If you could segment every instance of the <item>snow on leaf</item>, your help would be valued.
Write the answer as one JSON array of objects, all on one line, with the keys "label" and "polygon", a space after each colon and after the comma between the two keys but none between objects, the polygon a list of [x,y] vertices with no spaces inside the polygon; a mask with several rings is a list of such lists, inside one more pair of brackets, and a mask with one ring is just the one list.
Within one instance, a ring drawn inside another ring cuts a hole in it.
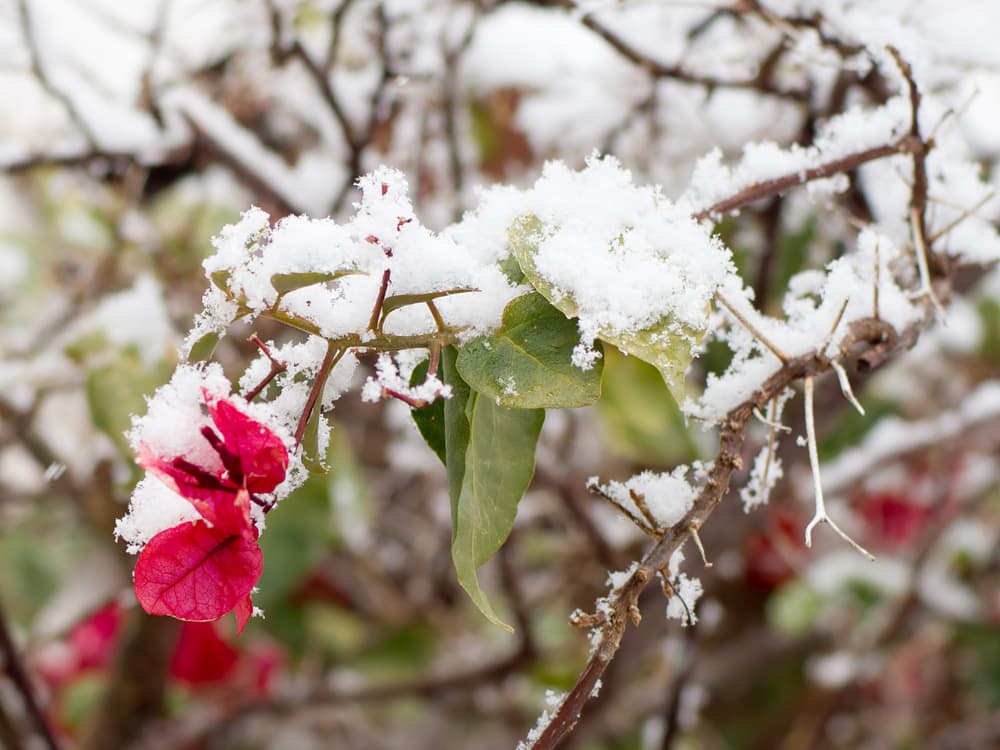
[{"label": "snow on leaf", "polygon": [[504,311],[502,327],[496,334],[469,342],[460,349],[456,365],[464,380],[478,391],[495,399],[500,405],[510,408],[569,408],[585,406],[594,403],[600,395],[602,363],[585,371],[573,365],[572,354],[580,339],[576,326],[539,294],[528,294],[513,300]]}]

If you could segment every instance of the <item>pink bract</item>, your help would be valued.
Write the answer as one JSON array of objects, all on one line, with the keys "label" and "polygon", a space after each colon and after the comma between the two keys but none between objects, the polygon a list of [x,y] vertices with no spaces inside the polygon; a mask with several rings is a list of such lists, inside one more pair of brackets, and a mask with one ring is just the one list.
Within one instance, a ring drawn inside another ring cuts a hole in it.
[{"label": "pink bract", "polygon": [[236,530],[251,527],[250,501],[264,505],[255,495],[271,492],[283,481],[288,467],[288,454],[283,442],[271,429],[243,412],[226,399],[216,398],[205,392],[204,396],[215,430],[206,424],[195,439],[204,441],[218,458],[218,464],[210,467],[197,464],[182,456],[160,456],[144,443],[138,446],[138,462],[192,504],[203,518],[214,526]]},{"label": "pink bract", "polygon": [[153,537],[139,555],[134,574],[135,593],[144,610],[149,614],[173,616],[178,619],[192,621],[209,621],[217,619],[236,608],[238,625],[241,632],[251,613],[250,593],[262,574],[262,555],[254,534],[235,534],[227,530],[213,527],[202,521],[196,521],[169,528]]},{"label": "pink bract", "polygon": [[159,456],[145,443],[138,446],[138,462],[193,505],[204,520],[180,524],[156,534],[142,549],[134,573],[135,593],[144,610],[150,614],[167,615],[186,621],[212,621],[234,610],[240,632],[253,612],[250,594],[262,571],[262,556],[257,540],[258,533],[250,514],[251,501],[266,509],[270,506],[256,495],[272,492],[284,479],[288,468],[288,452],[278,434],[245,413],[230,401],[202,391],[213,426],[204,425],[193,439],[205,441],[193,453],[218,457],[209,467],[182,456]]}]

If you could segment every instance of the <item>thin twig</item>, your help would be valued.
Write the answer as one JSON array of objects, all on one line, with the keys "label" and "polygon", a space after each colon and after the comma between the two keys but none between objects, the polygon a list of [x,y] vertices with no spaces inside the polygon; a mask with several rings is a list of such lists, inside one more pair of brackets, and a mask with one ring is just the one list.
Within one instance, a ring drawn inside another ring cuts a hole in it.
[{"label": "thin twig", "polygon": [[321,407],[317,405],[330,373],[345,352],[343,348],[338,348],[334,342],[328,342],[327,351],[318,370],[308,396],[298,423],[295,435],[295,446],[300,445],[307,425],[313,410]]},{"label": "thin twig", "polygon": [[775,355],[783,364],[788,362],[789,358],[785,353],[772,342],[726,299],[721,293],[717,291],[715,297],[743,326],[755,338]]},{"label": "thin twig", "polygon": [[30,61],[31,72],[47,92],[61,103],[79,130],[91,151],[99,152],[100,148],[95,133],[86,122],[75,103],[69,96],[54,85],[48,75],[42,62],[35,38],[28,0],[18,0],[18,17]]},{"label": "thin twig", "polygon": [[694,214],[696,220],[706,220],[732,211],[754,202],[783,192],[793,187],[855,169],[865,163],[893,155],[912,153],[921,146],[915,145],[919,140],[908,134],[896,142],[875,147],[834,160],[821,165],[749,185],[735,194],[718,202],[707,208]]}]

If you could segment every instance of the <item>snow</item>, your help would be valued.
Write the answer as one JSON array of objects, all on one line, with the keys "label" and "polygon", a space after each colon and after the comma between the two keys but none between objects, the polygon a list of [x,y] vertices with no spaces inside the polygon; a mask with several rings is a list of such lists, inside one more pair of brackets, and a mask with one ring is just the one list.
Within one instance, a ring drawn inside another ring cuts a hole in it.
[{"label": "snow", "polygon": [[588,486],[597,487],[601,494],[605,495],[640,519],[645,518],[646,514],[642,511],[634,498],[638,496],[649,510],[653,521],[662,528],[669,528],[678,523],[692,507],[697,491],[687,480],[687,467],[679,467],[670,473],[657,473],[646,470],[632,477],[624,483],[613,481],[605,485],[600,485],[595,477],[588,480]]},{"label": "snow", "polygon": [[115,538],[127,541],[127,551],[131,554],[137,554],[145,544],[158,533],[187,521],[195,521],[202,518],[190,502],[164,485],[158,478],[147,476],[138,483],[133,491],[128,513],[116,521],[115,530]]},{"label": "snow", "polygon": [[130,289],[105,296],[95,310],[78,318],[64,335],[65,340],[76,340],[92,332],[100,332],[107,342],[122,350],[132,347],[138,352],[144,365],[149,368],[171,355],[176,345],[173,327],[166,309],[162,285],[153,277],[144,273],[138,277]]}]

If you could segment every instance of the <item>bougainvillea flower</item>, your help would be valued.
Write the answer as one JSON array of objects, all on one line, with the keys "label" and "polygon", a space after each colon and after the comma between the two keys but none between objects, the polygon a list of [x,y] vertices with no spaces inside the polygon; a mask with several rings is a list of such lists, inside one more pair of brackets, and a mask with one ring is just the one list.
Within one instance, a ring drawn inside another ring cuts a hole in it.
[{"label": "bougainvillea flower", "polygon": [[933,519],[932,509],[900,494],[886,492],[863,495],[854,499],[854,506],[858,511],[865,526],[866,533],[875,545],[890,551],[897,551],[915,541]]},{"label": "bougainvillea flower", "polygon": [[220,635],[215,624],[206,622],[186,622],[181,629],[177,643],[171,659],[170,670],[171,677],[190,686],[196,687],[221,682],[232,676],[240,660],[240,651]]},{"label": "bougainvillea flower", "polygon": [[250,502],[267,507],[258,495],[272,492],[284,479],[288,468],[288,455],[284,443],[277,434],[227,401],[204,392],[205,401],[214,426],[204,425],[195,441],[191,451],[202,457],[203,463],[197,463],[186,456],[160,456],[143,443],[138,446],[138,462],[192,504],[203,518],[214,526],[235,530],[250,527]]},{"label": "bougainvillea flower", "polygon": [[196,621],[216,620],[236,608],[238,625],[241,632],[251,612],[250,594],[262,571],[262,555],[254,533],[237,533],[209,525],[201,520],[181,524],[161,532],[152,538],[143,549],[136,564],[134,579],[136,595],[145,612],[157,615],[169,615],[183,620]]},{"label": "bougainvillea flower", "polygon": [[191,442],[191,456],[159,456],[144,443],[138,446],[139,463],[193,505],[203,519],[182,523],[155,534],[141,550],[134,574],[136,596],[146,612],[191,621],[212,621],[234,610],[241,632],[253,610],[250,595],[262,572],[262,556],[257,540],[258,532],[249,512],[251,501],[267,510],[271,506],[257,495],[271,492],[284,480],[288,465],[288,453],[277,433],[247,415],[231,402],[202,391],[212,424],[203,426]]}]

